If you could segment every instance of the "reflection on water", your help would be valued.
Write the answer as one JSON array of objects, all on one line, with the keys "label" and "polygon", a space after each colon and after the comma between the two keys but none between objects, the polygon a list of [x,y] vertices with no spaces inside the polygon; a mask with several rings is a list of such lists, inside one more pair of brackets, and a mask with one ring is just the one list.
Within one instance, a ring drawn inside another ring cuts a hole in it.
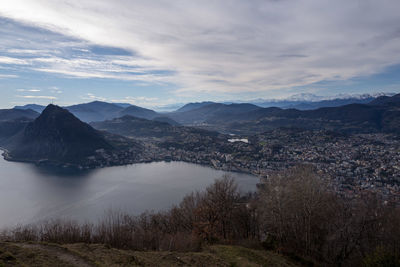
[{"label": "reflection on water", "polygon": [[[168,208],[181,200],[183,196],[192,191],[203,189],[217,178],[221,177],[225,172],[198,165],[180,162],[160,162],[137,164],[105,168],[79,172],[70,170],[40,167],[25,163],[8,162],[0,157],[0,227],[9,226],[19,223],[28,223],[51,218],[63,218],[84,221],[94,221],[103,215],[107,209],[116,209],[136,214],[148,210],[156,210]],[[251,175],[232,173],[242,190],[246,192],[254,190],[258,179]]]},{"label": "reflection on water", "polygon": [[47,176],[64,177],[62,176],[74,178],[75,177],[84,177],[89,176],[92,171],[93,173],[93,169],[84,170],[80,170],[75,168],[65,168],[53,166],[34,166],[33,171],[37,172],[41,175]]}]

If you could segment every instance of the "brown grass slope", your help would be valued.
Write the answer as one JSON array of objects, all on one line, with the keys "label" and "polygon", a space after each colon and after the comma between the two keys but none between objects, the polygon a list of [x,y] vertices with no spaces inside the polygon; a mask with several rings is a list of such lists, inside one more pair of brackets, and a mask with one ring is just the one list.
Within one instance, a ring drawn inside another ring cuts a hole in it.
[{"label": "brown grass slope", "polygon": [[200,252],[157,252],[153,251],[149,252],[128,250],[121,250],[108,247],[104,245],[96,244],[72,244],[60,245],[44,243],[24,243],[2,242],[0,245],[0,266],[93,266],[203,266],[300,266],[278,254],[272,252],[261,250],[257,250],[236,246],[228,246],[218,245],[206,247]]}]

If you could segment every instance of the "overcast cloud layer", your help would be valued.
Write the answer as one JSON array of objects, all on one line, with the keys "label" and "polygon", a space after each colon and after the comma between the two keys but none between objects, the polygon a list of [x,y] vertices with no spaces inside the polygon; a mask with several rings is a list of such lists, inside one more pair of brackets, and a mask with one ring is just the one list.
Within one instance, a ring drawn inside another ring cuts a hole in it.
[{"label": "overcast cloud layer", "polygon": [[[209,1],[176,1],[88,0],[82,1],[30,0],[2,0],[0,6],[0,16],[47,30],[52,37],[48,42],[32,39],[32,44],[16,49],[13,40],[2,41],[3,51],[8,50],[7,54],[0,55],[0,68],[11,66],[79,78],[104,78],[172,85],[171,93],[180,96],[194,96],[202,94],[219,95],[249,92],[253,95],[306,85],[328,80],[346,80],[360,76],[366,76],[384,71],[387,67],[400,64],[400,0],[360,1],[339,0]],[[92,46],[116,48],[112,53],[95,53],[86,49]],[[0,74],[0,78],[12,78],[12,74]]]}]

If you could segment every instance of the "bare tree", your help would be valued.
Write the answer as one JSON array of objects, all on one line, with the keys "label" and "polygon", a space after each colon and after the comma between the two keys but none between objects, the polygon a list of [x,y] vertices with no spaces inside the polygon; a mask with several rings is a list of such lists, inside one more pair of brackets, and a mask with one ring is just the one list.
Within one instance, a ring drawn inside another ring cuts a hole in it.
[{"label": "bare tree", "polygon": [[211,186],[207,187],[196,210],[196,219],[195,230],[201,235],[209,241],[213,241],[219,239],[227,240],[232,233],[232,225],[234,210],[236,209],[240,195],[237,186],[232,177],[225,175],[220,179],[216,180]]},{"label": "bare tree", "polygon": [[329,220],[335,216],[335,198],[333,194],[329,193],[327,183],[316,175],[312,167],[308,166],[299,166],[283,172],[278,173],[274,176],[270,177],[261,188],[259,193],[260,197],[259,207],[262,214],[263,228],[264,232],[267,237],[276,241],[282,246],[291,248],[295,251],[300,251],[306,255],[318,255],[322,248],[323,242],[327,235],[326,224]]}]

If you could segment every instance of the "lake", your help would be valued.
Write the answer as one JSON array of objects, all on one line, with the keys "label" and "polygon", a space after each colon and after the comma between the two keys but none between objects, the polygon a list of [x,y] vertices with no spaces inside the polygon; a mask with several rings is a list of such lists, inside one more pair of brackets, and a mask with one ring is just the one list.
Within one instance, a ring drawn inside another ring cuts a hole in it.
[{"label": "lake", "polygon": [[[195,190],[202,190],[226,172],[199,165],[181,162],[162,162],[146,163],[97,169],[84,172],[71,172],[38,167],[32,164],[6,161],[0,156],[0,228],[20,224],[25,224],[52,218],[61,218],[95,222],[110,209],[128,212],[132,214],[136,214],[148,210],[159,210],[168,208],[177,203],[187,194]],[[243,192],[254,191],[259,180],[255,176],[239,173],[230,173],[235,179]]]}]

